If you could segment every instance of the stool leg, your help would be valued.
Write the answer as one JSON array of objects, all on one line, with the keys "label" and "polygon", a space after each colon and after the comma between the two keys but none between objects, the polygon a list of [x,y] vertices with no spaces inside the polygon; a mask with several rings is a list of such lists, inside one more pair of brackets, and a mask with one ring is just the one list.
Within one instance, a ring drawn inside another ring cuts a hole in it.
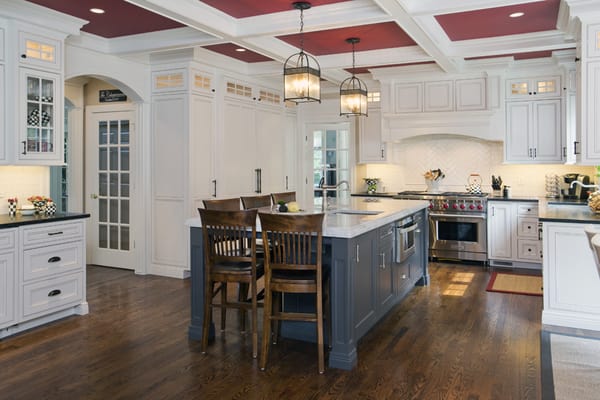
[{"label": "stool leg", "polygon": [[322,374],[324,373],[324,351],[323,328],[323,304],[322,293],[321,288],[317,288],[317,300],[316,304],[317,310],[317,334],[318,356],[318,363],[319,373]]},{"label": "stool leg", "polygon": [[[238,302],[243,303],[247,301],[249,288],[247,283],[240,282],[238,289]],[[238,317],[239,321],[240,330],[242,333],[246,332],[246,311],[244,308],[240,308]]]},{"label": "stool leg", "polygon": [[272,303],[272,293],[270,290],[269,285],[267,280],[265,280],[265,295],[263,307],[263,334],[261,348],[261,356],[259,362],[259,367],[261,370],[265,370],[267,361],[268,353],[269,348],[271,339],[271,325]]},{"label": "stool leg", "polygon": [[204,309],[203,311],[204,315],[202,329],[202,334],[201,351],[203,354],[206,353],[208,342],[209,330],[212,319],[212,300],[213,288],[214,284],[211,282],[208,276],[205,278],[204,299]]},{"label": "stool leg", "polygon": [[224,331],[226,327],[226,314],[227,292],[227,282],[222,282],[221,285],[221,331]]},{"label": "stool leg", "polygon": [[[273,302],[272,315],[279,315],[282,311],[282,292],[274,292],[273,297]],[[272,321],[272,328],[273,332],[272,337],[272,343],[277,345],[281,324],[281,319],[276,319]]]},{"label": "stool leg", "polygon": [[254,278],[251,284],[252,306],[252,352],[253,358],[257,358],[258,344],[258,323],[257,318],[258,314],[257,295],[257,282]]}]

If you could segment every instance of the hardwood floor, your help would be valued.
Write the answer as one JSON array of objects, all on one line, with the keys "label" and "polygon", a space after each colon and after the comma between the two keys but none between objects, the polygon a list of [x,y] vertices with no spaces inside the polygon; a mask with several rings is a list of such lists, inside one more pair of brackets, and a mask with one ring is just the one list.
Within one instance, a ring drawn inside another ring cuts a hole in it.
[{"label": "hardwood floor", "polygon": [[131,271],[88,266],[88,287],[89,315],[71,317],[0,341],[0,399],[340,399],[541,399],[540,361],[541,297],[485,292],[490,273],[481,267],[430,263],[431,285],[417,288],[379,325],[362,339],[358,347],[359,364],[352,372],[327,368],[324,375],[317,374],[317,352],[313,344],[283,339],[272,348],[266,372],[259,371],[257,360],[252,360],[250,336],[242,336],[237,330],[236,312],[229,312],[227,332],[218,332],[206,355],[201,355],[199,343],[186,339],[189,316],[189,281],[149,276],[134,276]]}]

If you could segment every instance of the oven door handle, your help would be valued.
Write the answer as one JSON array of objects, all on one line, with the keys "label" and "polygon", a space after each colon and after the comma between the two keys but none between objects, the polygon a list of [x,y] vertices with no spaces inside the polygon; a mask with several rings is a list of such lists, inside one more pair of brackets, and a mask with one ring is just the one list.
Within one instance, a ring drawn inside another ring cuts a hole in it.
[{"label": "oven door handle", "polygon": [[485,214],[481,215],[478,214],[474,215],[470,214],[472,215],[451,214],[447,214],[429,213],[430,218],[431,217],[442,217],[463,218],[471,218],[482,219],[486,219],[486,215]]},{"label": "oven door handle", "polygon": [[416,230],[418,226],[418,224],[414,224],[406,228],[397,227],[398,231],[399,234],[403,234]]}]

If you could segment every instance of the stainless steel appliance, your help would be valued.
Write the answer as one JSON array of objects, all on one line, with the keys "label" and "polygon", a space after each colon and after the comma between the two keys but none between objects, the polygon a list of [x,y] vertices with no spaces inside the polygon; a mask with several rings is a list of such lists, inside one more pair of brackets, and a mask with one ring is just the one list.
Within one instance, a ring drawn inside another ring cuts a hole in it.
[{"label": "stainless steel appliance", "polygon": [[418,224],[411,215],[399,221],[395,225],[395,262],[400,263],[404,262],[410,256],[415,253],[416,245],[415,235]]},{"label": "stainless steel appliance", "polygon": [[586,200],[589,195],[589,191],[578,184],[571,187],[571,183],[574,181],[578,181],[582,184],[587,185],[590,183],[590,179],[588,175],[584,175],[575,173],[570,173],[562,176],[561,185],[561,191],[562,197],[566,199],[579,200]]},{"label": "stainless steel appliance", "polygon": [[487,193],[476,194],[461,192],[446,192],[437,194],[415,191],[399,192],[395,199],[408,199],[429,200],[429,256],[433,258],[443,258],[487,262]]}]

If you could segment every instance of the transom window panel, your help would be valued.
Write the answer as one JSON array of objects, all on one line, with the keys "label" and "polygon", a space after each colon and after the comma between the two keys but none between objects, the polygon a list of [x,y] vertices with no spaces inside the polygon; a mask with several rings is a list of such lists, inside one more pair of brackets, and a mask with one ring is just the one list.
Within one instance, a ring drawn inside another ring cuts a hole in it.
[{"label": "transom window panel", "polygon": [[26,40],[26,53],[27,57],[53,63],[56,57],[56,47],[53,45],[46,44],[31,40]]},{"label": "transom window panel", "polygon": [[130,250],[130,244],[130,125],[128,120],[99,121],[98,138],[98,200],[99,208],[98,213],[99,247],[117,250]]}]

